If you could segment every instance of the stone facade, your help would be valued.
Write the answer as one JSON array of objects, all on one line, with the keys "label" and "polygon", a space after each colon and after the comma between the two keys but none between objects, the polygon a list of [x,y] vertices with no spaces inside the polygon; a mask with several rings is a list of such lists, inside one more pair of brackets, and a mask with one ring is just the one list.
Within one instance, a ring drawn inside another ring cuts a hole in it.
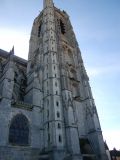
[{"label": "stone facade", "polygon": [[78,160],[107,160],[102,134],[102,133],[96,108],[92,95],[88,77],[84,66],[80,51],[69,17],[65,11],[61,11],[55,7],[52,0],[44,0],[44,8],[43,10],[34,21],[31,33],[29,49],[28,61],[20,58],[14,55],[14,47],[9,53],[2,50],[0,50],[0,160]]}]

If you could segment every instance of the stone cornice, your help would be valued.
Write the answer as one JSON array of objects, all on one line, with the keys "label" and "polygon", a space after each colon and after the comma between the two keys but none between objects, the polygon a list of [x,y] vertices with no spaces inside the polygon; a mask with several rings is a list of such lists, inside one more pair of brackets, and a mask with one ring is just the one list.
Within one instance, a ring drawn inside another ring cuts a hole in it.
[{"label": "stone cornice", "polygon": [[32,111],[33,107],[33,105],[31,104],[20,101],[12,101],[11,103],[13,107],[18,108],[19,108]]}]

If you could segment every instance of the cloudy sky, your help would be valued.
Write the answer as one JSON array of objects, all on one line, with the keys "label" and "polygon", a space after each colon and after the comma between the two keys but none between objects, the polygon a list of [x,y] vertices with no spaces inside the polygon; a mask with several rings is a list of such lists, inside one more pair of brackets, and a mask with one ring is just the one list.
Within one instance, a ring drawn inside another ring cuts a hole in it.
[{"label": "cloudy sky", "polygon": [[[90,78],[90,82],[93,94],[97,108],[100,120],[104,138],[107,142],[110,149],[114,147],[120,150],[120,105],[119,101],[120,97],[120,37],[120,0],[54,0],[55,5],[62,10],[65,10],[70,16],[71,21],[79,44],[87,72]],[[14,44],[15,48],[15,54],[26,59],[28,55],[28,46],[31,29],[34,18],[37,16],[42,9],[43,5],[43,0],[5,0],[0,0],[0,48],[7,51],[11,49]]]}]

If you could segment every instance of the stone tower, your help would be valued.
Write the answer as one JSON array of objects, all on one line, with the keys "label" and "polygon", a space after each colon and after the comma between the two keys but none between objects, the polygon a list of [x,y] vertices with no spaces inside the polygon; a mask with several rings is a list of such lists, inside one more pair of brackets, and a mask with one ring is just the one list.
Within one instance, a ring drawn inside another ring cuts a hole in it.
[{"label": "stone tower", "polygon": [[52,0],[43,0],[44,9],[43,10],[34,21],[31,33],[29,48],[28,62],[14,55],[14,49],[9,53],[4,53],[3,57],[3,51],[0,52],[0,57],[2,57],[0,65],[3,71],[0,70],[1,81],[0,100],[0,160],[8,160],[11,156],[11,160],[22,160],[20,159],[29,160],[107,160],[102,134],[102,133],[96,108],[92,95],[88,77],[86,72],[78,45],[69,17],[65,11],[61,11],[55,7]]},{"label": "stone tower", "polygon": [[[52,0],[44,0],[44,9],[40,14],[35,20],[32,29],[30,41],[28,64],[27,72],[28,76],[28,81],[33,74],[34,74],[33,88],[27,93],[26,98],[32,102],[29,102],[41,107],[43,116],[42,123],[44,139],[44,147],[43,147],[46,152],[50,152],[55,160],[62,159],[73,159],[75,160],[82,159],[82,152],[90,155],[89,149],[95,157],[99,159],[105,159],[105,152],[103,139],[96,109],[91,92],[89,81],[88,77],[86,73],[81,55],[69,18],[65,11],[61,12],[60,10],[55,7]],[[40,96],[39,101],[35,98]],[[88,147],[88,151],[83,151]],[[28,88],[30,87],[28,84]]]}]

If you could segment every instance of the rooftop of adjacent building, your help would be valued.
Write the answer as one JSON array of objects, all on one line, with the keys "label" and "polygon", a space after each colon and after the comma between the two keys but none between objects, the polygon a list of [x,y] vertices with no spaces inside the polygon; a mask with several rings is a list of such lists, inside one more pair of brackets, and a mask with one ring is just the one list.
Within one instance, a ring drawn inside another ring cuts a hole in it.
[{"label": "rooftop of adjacent building", "polygon": [[[26,60],[15,55],[13,55],[14,59],[14,61],[22,65],[27,66],[27,60]],[[11,52],[12,51],[8,52],[4,50],[0,49],[0,58],[2,58],[7,59],[9,56]]]},{"label": "rooftop of adjacent building", "polygon": [[116,150],[115,147],[112,151],[111,149],[110,152],[111,156],[120,157],[120,150]]}]

